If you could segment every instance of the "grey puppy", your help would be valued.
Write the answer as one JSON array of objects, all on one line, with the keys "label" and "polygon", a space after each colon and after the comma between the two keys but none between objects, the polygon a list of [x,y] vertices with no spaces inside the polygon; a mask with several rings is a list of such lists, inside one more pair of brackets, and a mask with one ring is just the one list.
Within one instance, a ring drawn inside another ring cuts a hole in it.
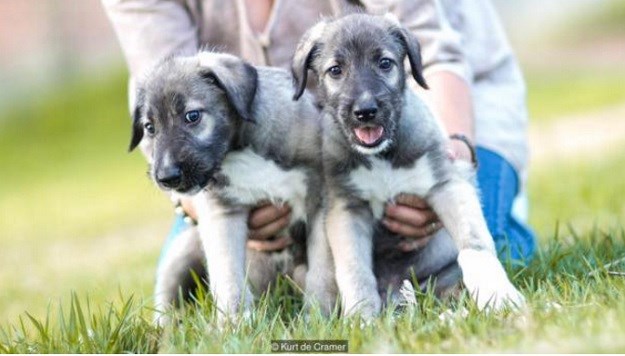
[{"label": "grey puppy", "polygon": [[[170,58],[160,63],[138,83],[132,138],[130,150],[140,144],[149,157],[151,175],[160,188],[191,197],[198,216],[198,230],[205,256],[210,287],[222,322],[240,312],[248,313],[253,298],[251,288],[246,283],[246,276],[259,292],[280,272],[292,274],[297,267],[305,264],[305,240],[307,236],[323,233],[319,211],[321,199],[321,168],[319,111],[308,97],[299,102],[292,101],[291,78],[287,71],[273,68],[255,67],[232,55],[201,51],[197,56]],[[246,253],[247,223],[250,208],[264,200],[278,203],[288,203],[292,208],[289,232],[296,242],[292,248],[278,253]],[[185,236],[176,254],[197,261],[193,236]],[[181,271],[173,269],[171,278],[164,278],[158,290],[171,292]],[[165,300],[157,296],[157,304],[168,304]]]},{"label": "grey puppy", "polygon": [[[325,227],[335,265],[336,280],[342,299],[343,312],[370,318],[379,312],[382,302],[378,289],[396,291],[403,279],[415,274],[419,279],[442,270],[443,285],[454,280],[444,266],[451,267],[456,259],[463,275],[463,281],[480,308],[500,308],[506,305],[522,306],[524,298],[510,282],[496,255],[493,241],[482,214],[477,192],[470,177],[473,172],[471,164],[459,162],[453,163],[447,158],[443,130],[421,100],[406,86],[405,59],[410,63],[413,78],[423,87],[428,88],[423,76],[418,42],[395,18],[357,14],[330,21],[322,21],[306,33],[299,44],[292,63],[297,98],[304,93],[309,68],[315,74],[319,84],[319,100],[323,107],[323,161],[328,200],[325,215]],[[445,227],[424,250],[406,254],[392,253],[391,242],[399,239],[380,223],[385,204],[401,193],[415,194],[426,199]]]}]

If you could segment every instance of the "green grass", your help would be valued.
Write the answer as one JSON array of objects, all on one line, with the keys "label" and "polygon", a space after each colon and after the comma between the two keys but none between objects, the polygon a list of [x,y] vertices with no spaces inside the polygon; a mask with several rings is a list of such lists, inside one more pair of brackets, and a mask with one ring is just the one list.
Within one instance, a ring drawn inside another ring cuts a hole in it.
[{"label": "green grass", "polygon": [[575,228],[581,231],[591,230],[595,225],[601,227],[618,226],[623,224],[625,217],[625,204],[622,199],[625,188],[625,146],[616,147],[610,156],[581,162],[570,162],[566,164],[553,164],[531,173],[529,184],[529,196],[532,203],[531,210],[530,223],[543,235],[547,236],[552,233],[556,223],[562,226],[573,224]]},{"label": "green grass", "polygon": [[41,225],[47,226],[46,232],[58,235],[81,235],[98,233],[122,225],[128,225],[138,219],[145,219],[156,213],[162,213],[163,201],[147,179],[144,160],[139,153],[127,154],[126,150],[130,136],[130,122],[126,103],[126,81],[123,72],[115,71],[95,80],[74,82],[48,96],[0,116],[0,165],[3,169],[3,183],[0,187],[0,209],[3,213],[1,222],[3,240],[25,240],[40,239]]},{"label": "green grass", "polygon": [[592,70],[575,68],[571,68],[559,71],[547,70],[528,70],[526,74],[528,95],[528,105],[532,122],[543,122],[553,120],[565,115],[585,113],[616,105],[625,105],[625,70],[612,68],[602,70],[596,69]]},{"label": "green grass", "polygon": [[618,0],[613,0],[606,4],[598,7],[597,12],[588,17],[586,26],[593,34],[598,35],[612,34],[613,35],[625,35],[625,28],[623,25],[625,22],[625,2]]},{"label": "green grass", "polygon": [[[0,344],[0,351],[7,353],[51,353],[57,351],[61,353],[119,353],[124,352],[145,353],[154,352],[157,341],[157,335],[150,321],[143,316],[142,309],[133,297],[126,298],[120,297],[119,307],[112,303],[102,307],[93,307],[87,298],[84,303],[75,293],[71,293],[70,303],[64,307],[59,305],[55,315],[56,323],[51,322],[51,309],[44,320],[40,320],[28,313],[22,318],[17,326],[0,331],[0,338],[5,341],[11,339],[12,344],[4,343]],[[34,342],[28,341],[32,337]]]},{"label": "green grass", "polygon": [[[625,39],[625,1],[620,0],[598,1],[596,6],[590,6],[588,11],[566,19],[558,28],[542,33],[540,37],[518,49],[527,56],[525,72],[528,89],[528,102],[532,121],[554,120],[562,115],[584,113],[614,105],[625,104],[625,67],[620,63]],[[547,50],[547,58],[542,57],[542,50]]]},{"label": "green grass", "polygon": [[625,3],[620,0],[612,0],[610,1],[603,1],[588,12],[578,15],[578,17],[569,21],[567,27],[563,26],[560,30],[555,32],[554,36],[556,40],[562,41],[574,44],[580,41],[587,41],[600,40],[606,37],[616,37],[625,35],[625,26],[622,25],[625,23]]},{"label": "green grass", "polygon": [[90,80],[78,80],[59,87],[46,96],[35,98],[28,104],[0,114],[0,166],[3,172],[0,187],[0,285],[4,286],[0,298],[0,325],[14,319],[27,309],[36,314],[44,313],[47,304],[60,298],[70,289],[87,290],[99,301],[114,297],[119,286],[149,295],[159,248],[164,237],[171,214],[170,205],[147,178],[145,161],[140,153],[127,154],[130,124],[126,101],[126,77],[121,69],[92,74]]},{"label": "green grass", "polygon": [[[0,167],[4,167],[0,196],[0,317],[0,352],[44,353],[109,352],[269,352],[271,339],[347,339],[350,352],[624,352],[625,344],[621,337],[625,330],[624,277],[609,273],[600,267],[625,256],[625,238],[623,230],[624,205],[621,200],[625,170],[625,149],[584,163],[558,162],[530,173],[531,222],[541,236],[541,252],[527,269],[509,271],[528,299],[530,312],[524,317],[479,314],[465,296],[456,301],[441,302],[426,294],[418,294],[419,305],[398,313],[389,310],[370,326],[360,329],[349,320],[323,319],[314,313],[305,319],[301,311],[301,295],[283,280],[270,294],[257,301],[253,318],[221,330],[215,329],[213,304],[208,296],[199,296],[197,305],[181,311],[181,325],[161,331],[152,325],[151,295],[157,256],[172,215],[168,202],[146,178],[144,160],[139,153],[126,154],[130,126],[126,105],[124,72],[103,73],[96,81],[79,81],[58,88],[55,93],[8,113],[0,113]],[[536,116],[549,118],[612,104],[622,99],[612,94],[622,82],[604,74],[588,80],[590,85],[564,74],[530,77],[530,103]],[[448,309],[470,311],[466,319],[456,315],[451,323],[439,321],[439,315]],[[572,87],[584,94],[565,100]],[[625,263],[608,268],[614,272],[625,272]],[[598,95],[581,106],[574,106],[594,93]]]},{"label": "green grass", "polygon": [[[417,293],[418,304],[401,310],[390,308],[370,325],[361,328],[355,319],[321,318],[317,312],[302,313],[302,296],[284,280],[258,302],[252,318],[217,328],[214,321],[214,306],[209,296],[200,295],[195,304],[178,313],[180,324],[161,330],[150,325],[150,308],[132,298],[120,298],[120,302],[96,308],[86,300],[72,295],[70,306],[41,319],[27,315],[15,326],[0,329],[0,351],[14,353],[41,352],[67,353],[134,352],[219,353],[270,352],[271,340],[317,339],[347,340],[350,352],[456,353],[483,352],[625,352],[625,342],[621,337],[625,329],[625,306],[622,302],[622,294],[625,289],[625,278],[610,273],[625,270],[625,262],[605,269],[606,264],[625,256],[625,233],[622,229],[606,232],[592,231],[582,238],[567,242],[555,239],[548,243],[543,251],[529,267],[514,273],[514,280],[528,298],[528,311],[521,315],[505,313],[487,315],[477,311],[465,294],[453,301],[441,302],[429,294]],[[448,321],[442,321],[438,316],[448,310],[453,312]],[[469,313],[463,317],[462,309]]]}]

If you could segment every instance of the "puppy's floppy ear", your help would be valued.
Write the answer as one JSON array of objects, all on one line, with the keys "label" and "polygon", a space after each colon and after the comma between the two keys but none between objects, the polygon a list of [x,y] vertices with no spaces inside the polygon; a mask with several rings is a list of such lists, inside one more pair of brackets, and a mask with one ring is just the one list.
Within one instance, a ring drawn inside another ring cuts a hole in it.
[{"label": "puppy's floppy ear", "polygon": [[327,20],[322,20],[305,33],[300,40],[294,53],[291,65],[291,69],[295,93],[292,100],[298,100],[302,95],[306,87],[307,82],[308,70],[312,69],[311,65],[321,46],[320,39],[327,24]]},{"label": "puppy's floppy ear", "polygon": [[256,93],[258,82],[258,74],[256,69],[251,65],[239,58],[231,55],[217,53],[203,52],[198,55],[200,59],[200,74],[204,80],[216,85],[225,91],[228,100],[242,119],[246,121],[254,122],[252,104]]},{"label": "puppy's floppy ear", "polygon": [[425,89],[429,89],[429,88],[422,74],[423,70],[419,43],[415,36],[404,28],[399,26],[394,26],[391,30],[392,35],[397,38],[399,42],[404,48],[408,57],[411,68],[412,75],[418,84]]},{"label": "puppy's floppy ear", "polygon": [[141,123],[141,117],[145,103],[145,95],[144,91],[140,88],[136,90],[135,102],[135,106],[132,115],[132,134],[131,141],[129,147],[129,152],[133,151],[141,141],[143,137],[144,133],[143,127]]}]

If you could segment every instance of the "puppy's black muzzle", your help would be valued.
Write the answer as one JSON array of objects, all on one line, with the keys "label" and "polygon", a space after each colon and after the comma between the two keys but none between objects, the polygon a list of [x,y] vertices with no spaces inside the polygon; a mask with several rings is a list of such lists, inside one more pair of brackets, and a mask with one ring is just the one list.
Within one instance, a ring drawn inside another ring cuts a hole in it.
[{"label": "puppy's black muzzle", "polygon": [[176,165],[171,165],[173,166],[168,166],[158,170],[156,173],[156,179],[159,184],[164,187],[168,189],[178,189],[182,181],[182,172],[180,168]]}]

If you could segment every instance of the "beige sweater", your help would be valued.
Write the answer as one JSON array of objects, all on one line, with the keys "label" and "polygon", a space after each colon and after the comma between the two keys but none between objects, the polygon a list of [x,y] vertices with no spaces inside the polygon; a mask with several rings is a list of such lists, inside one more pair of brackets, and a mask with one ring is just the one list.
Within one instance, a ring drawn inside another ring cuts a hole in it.
[{"label": "beige sweater", "polygon": [[[425,75],[435,71],[449,71],[461,77],[471,85],[474,104],[477,144],[495,151],[512,163],[523,178],[526,168],[527,154],[525,87],[520,71],[495,12],[488,0],[362,0],[361,3],[369,13],[393,12],[416,36],[421,43]],[[361,10],[356,1],[340,0],[276,0],[265,31],[259,35],[251,29],[243,0],[102,0],[120,42],[132,75],[136,76],[164,56],[175,54],[193,54],[203,47],[237,54],[255,64],[288,68],[292,54],[301,35],[322,16],[334,16]]]}]

